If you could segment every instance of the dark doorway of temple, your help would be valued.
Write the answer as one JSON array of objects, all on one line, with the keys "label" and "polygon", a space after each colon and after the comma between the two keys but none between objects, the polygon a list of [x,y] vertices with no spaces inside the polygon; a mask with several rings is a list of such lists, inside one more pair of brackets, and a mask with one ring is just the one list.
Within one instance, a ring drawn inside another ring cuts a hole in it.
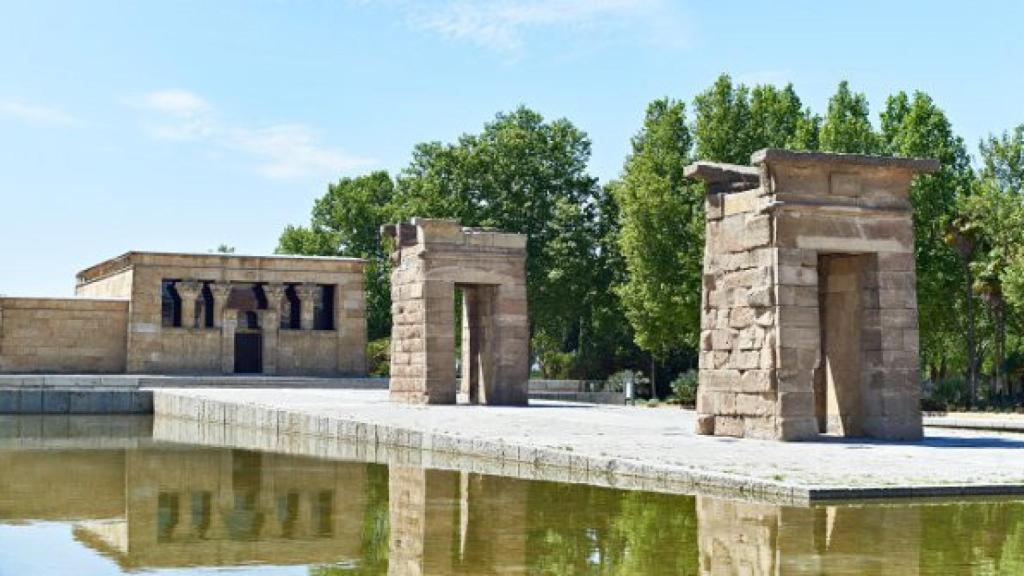
[{"label": "dark doorway of temple", "polygon": [[246,374],[262,373],[262,336],[259,325],[258,316],[253,310],[241,313],[235,335],[234,372]]}]

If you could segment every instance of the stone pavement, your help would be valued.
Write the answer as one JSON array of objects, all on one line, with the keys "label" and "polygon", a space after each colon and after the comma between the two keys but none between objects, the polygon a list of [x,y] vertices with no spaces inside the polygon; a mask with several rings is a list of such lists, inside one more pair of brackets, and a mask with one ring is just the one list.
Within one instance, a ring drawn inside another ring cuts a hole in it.
[{"label": "stone pavement", "polygon": [[962,495],[1024,494],[1024,435],[962,430],[930,429],[920,442],[890,442],[837,439],[794,443],[698,436],[694,433],[695,413],[673,408],[622,407],[533,401],[528,408],[472,406],[424,406],[390,403],[384,390],[162,389],[153,391],[156,420],[185,419],[222,427],[218,434],[229,442],[236,429],[258,429],[279,439],[300,438],[351,441],[378,447],[402,447],[510,463],[518,476],[530,476],[529,470],[562,469],[568,480],[613,485],[645,480],[644,489],[711,492],[797,502],[841,499]]}]

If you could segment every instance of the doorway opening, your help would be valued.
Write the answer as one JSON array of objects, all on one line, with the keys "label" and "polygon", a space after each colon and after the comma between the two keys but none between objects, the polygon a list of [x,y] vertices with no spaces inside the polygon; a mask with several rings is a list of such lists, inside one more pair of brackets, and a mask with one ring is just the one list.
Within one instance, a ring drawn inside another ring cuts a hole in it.
[{"label": "doorway opening", "polygon": [[234,372],[241,374],[251,374],[262,373],[263,369],[262,362],[262,334],[259,319],[259,314],[255,311],[250,310],[240,312],[234,338]]},{"label": "doorway opening", "polygon": [[496,285],[456,284],[456,295],[461,295],[461,310],[460,329],[461,343],[458,362],[461,374],[459,395],[463,401],[472,404],[487,403],[489,395],[494,388],[495,368],[493,340],[495,332],[494,326]]},{"label": "doorway opening", "polygon": [[815,372],[814,392],[815,410],[819,431],[824,434],[848,437],[862,436],[864,432],[864,388],[862,380],[863,355],[862,351],[863,287],[864,274],[870,261],[870,255],[858,254],[822,254],[818,259],[820,350],[818,368]]}]

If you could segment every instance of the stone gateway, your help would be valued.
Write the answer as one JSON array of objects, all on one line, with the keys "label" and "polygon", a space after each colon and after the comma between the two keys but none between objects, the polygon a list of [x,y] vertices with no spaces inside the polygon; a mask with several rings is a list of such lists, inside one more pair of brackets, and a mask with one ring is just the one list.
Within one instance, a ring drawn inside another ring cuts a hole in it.
[{"label": "stone gateway", "polygon": [[752,154],[752,167],[701,162],[687,167],[687,175],[707,183],[706,232],[702,297],[698,434],[789,440],[811,439],[823,434],[891,439],[918,439],[922,435],[919,372],[914,243],[909,187],[916,173],[937,171],[936,160],[803,152],[766,149]]},{"label": "stone gateway", "polygon": [[526,405],[528,401],[529,339],[525,266],[527,236],[465,227],[452,220],[414,218],[410,222],[383,226],[382,234],[394,238],[392,285],[392,309],[393,323],[391,349],[390,394],[392,400],[410,403],[455,404],[457,399],[455,328],[455,299],[458,292],[461,296],[461,395],[469,404]]}]

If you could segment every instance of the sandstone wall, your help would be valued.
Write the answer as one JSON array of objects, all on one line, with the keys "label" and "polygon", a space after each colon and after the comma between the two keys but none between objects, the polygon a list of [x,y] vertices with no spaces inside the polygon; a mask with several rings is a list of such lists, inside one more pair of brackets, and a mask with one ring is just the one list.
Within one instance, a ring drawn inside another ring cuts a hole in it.
[{"label": "sandstone wall", "polygon": [[282,330],[278,333],[277,360],[277,375],[316,376],[329,376],[349,371],[343,367],[339,368],[336,348],[338,338],[333,332]]},{"label": "sandstone wall", "polygon": [[[776,436],[780,415],[776,413],[775,347],[776,343],[776,295],[774,287],[780,252],[772,246],[773,234],[770,216],[764,212],[770,200],[763,188],[732,194],[710,194],[706,202],[707,221],[704,265],[701,331],[700,384],[696,407],[709,434],[771,438]],[[779,280],[789,281],[788,274]]]},{"label": "sandstone wall", "polygon": [[122,298],[127,299],[131,297],[132,291],[133,271],[129,268],[76,285],[75,296],[99,298]]},{"label": "sandstone wall", "polygon": [[123,300],[58,299],[44,298],[0,298],[0,373],[117,373],[125,370],[128,302]]},{"label": "sandstone wall", "polygon": [[[366,332],[362,261],[333,259],[169,254],[134,254],[125,262],[132,266],[132,304],[128,335],[127,370],[132,373],[156,374],[163,373],[231,373],[234,364],[224,359],[234,350],[233,333],[224,332],[222,318],[216,317],[212,328],[165,327],[161,325],[161,283],[163,279],[190,280],[225,285],[233,283],[266,283],[281,286],[287,283],[310,283],[335,286],[335,329],[331,331],[302,330],[293,332],[279,329],[278,319],[267,316],[262,327],[265,345],[264,364],[265,372],[292,375],[360,375],[365,373]],[[182,353],[195,354],[193,358],[184,357]],[[290,353],[302,359],[287,358]],[[308,363],[308,372],[300,362]]]},{"label": "sandstone wall", "polygon": [[222,370],[222,335],[219,329],[193,328],[175,328],[162,330],[160,341],[160,358],[173,360],[161,362],[161,374],[220,374]]}]

